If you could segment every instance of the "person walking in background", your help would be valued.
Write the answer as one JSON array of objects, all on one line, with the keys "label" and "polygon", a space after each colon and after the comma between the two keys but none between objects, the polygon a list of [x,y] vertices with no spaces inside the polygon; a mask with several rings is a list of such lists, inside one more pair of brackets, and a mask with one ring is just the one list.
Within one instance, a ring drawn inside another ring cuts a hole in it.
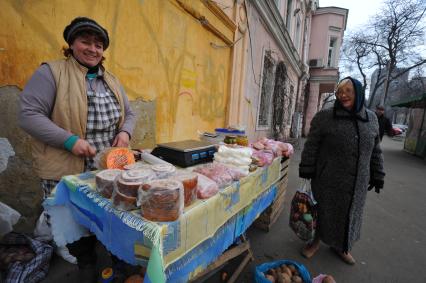
[{"label": "person walking in background", "polygon": [[[64,59],[43,63],[35,72],[25,87],[20,97],[19,126],[33,137],[32,151],[35,171],[41,179],[41,185],[45,197],[49,196],[52,190],[63,176],[75,174],[95,169],[93,158],[98,151],[110,146],[127,147],[134,128],[136,117],[130,107],[126,93],[116,77],[106,70],[103,64],[103,53],[108,48],[109,40],[108,32],[94,20],[83,17],[77,17],[64,29],[63,36],[69,46],[64,49]],[[92,236],[84,237],[67,246],[72,255],[76,257],[83,282],[95,280],[95,270],[96,256],[95,249],[96,237]]]},{"label": "person walking in background", "polygon": [[355,264],[355,260],[350,252],[355,242],[359,239],[367,190],[374,188],[377,193],[383,188],[384,182],[383,156],[380,146],[380,138],[379,127],[376,115],[364,106],[364,94],[361,83],[355,79],[348,77],[338,83],[336,94],[336,100],[333,107],[319,112],[314,116],[308,136],[303,150],[299,167],[299,177],[311,180],[313,196],[317,202],[318,222],[315,238],[302,249],[302,255],[310,259],[319,248],[321,241],[330,246],[335,253],[347,264]]},{"label": "person walking in background", "polygon": [[388,118],[384,115],[385,109],[382,105],[378,105],[377,104],[375,113],[376,113],[379,125],[380,141],[381,139],[382,141],[385,131],[388,136],[394,136],[392,125],[392,124]]}]

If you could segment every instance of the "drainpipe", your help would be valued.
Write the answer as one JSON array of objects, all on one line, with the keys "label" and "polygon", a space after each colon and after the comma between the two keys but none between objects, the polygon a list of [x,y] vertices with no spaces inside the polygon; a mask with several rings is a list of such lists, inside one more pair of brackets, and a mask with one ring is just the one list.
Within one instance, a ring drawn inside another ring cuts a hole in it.
[{"label": "drainpipe", "polygon": [[[301,75],[298,77],[297,90],[296,99],[295,114],[296,112],[300,113],[299,115],[301,116],[303,112],[303,109],[302,111],[298,110],[300,109],[300,91],[302,82],[307,78],[308,74],[303,70]],[[299,124],[295,125],[293,125],[293,127],[297,127],[295,132],[296,132],[296,137],[293,138],[299,138],[302,134],[303,133],[299,133]],[[303,131],[303,125],[301,130]],[[294,121],[295,120],[291,121],[294,122]]]}]

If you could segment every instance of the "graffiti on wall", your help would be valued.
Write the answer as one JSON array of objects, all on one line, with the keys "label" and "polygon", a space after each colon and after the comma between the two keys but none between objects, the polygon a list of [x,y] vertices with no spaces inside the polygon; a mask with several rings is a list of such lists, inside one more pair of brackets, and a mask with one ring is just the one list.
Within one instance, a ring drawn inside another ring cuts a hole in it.
[{"label": "graffiti on wall", "polygon": [[[9,28],[0,34],[0,85],[15,85],[22,88],[31,75],[41,62],[61,58],[61,48],[65,43],[62,37],[63,28],[76,16],[87,16],[96,20],[108,30],[111,40],[110,46],[105,53],[105,64],[121,81],[131,100],[142,99],[146,101],[155,101],[156,109],[156,131],[157,141],[161,142],[194,137],[198,129],[207,130],[225,125],[231,58],[231,48],[214,48],[212,44],[223,45],[221,39],[204,29],[196,20],[173,1],[116,1],[110,0],[88,4],[84,1],[66,2],[23,2],[11,0],[0,1],[0,16]],[[204,5],[202,1],[189,1],[194,7],[202,14],[212,13]]]}]

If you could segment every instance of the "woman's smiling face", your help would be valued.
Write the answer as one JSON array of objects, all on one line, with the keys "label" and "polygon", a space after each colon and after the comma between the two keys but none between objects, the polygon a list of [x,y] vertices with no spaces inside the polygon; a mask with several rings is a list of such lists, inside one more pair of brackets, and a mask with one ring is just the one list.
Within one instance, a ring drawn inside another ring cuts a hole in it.
[{"label": "woman's smiling face", "polygon": [[72,48],[73,55],[77,61],[84,65],[88,67],[93,67],[98,65],[102,59],[104,48],[103,50],[103,45],[102,41],[99,41],[95,35],[83,35],[77,37],[70,46],[71,50]]},{"label": "woman's smiling face", "polygon": [[355,92],[353,84],[349,79],[348,81],[340,83],[336,92],[336,96],[337,98],[343,106],[344,107],[349,110],[352,110],[354,106],[355,102]]}]

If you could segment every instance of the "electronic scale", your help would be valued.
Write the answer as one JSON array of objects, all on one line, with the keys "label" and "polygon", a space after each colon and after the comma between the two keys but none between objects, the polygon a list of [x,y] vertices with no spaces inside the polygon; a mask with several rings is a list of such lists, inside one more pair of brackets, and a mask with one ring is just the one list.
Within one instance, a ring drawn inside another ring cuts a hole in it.
[{"label": "electronic scale", "polygon": [[212,161],[214,154],[217,150],[214,144],[208,142],[195,140],[183,140],[185,141],[172,142],[168,143],[158,144],[157,147],[152,150],[151,154],[160,158],[168,162],[181,167],[188,167],[197,164]]}]

